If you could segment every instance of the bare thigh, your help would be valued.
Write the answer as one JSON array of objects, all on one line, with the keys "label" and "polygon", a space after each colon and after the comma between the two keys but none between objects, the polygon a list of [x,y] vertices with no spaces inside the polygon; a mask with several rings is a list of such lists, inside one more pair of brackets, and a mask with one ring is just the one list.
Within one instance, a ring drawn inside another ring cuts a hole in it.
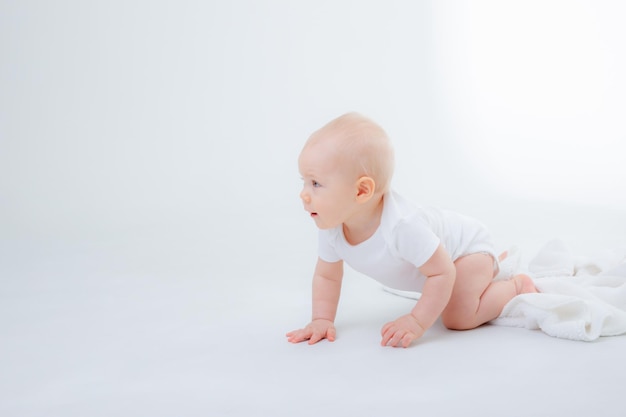
[{"label": "bare thigh", "polygon": [[456,278],[451,297],[449,302],[442,314],[442,319],[445,326],[454,328],[473,327],[464,321],[476,315],[479,307],[482,295],[492,282],[494,273],[494,260],[489,254],[478,253],[465,256],[458,259],[454,262],[456,269]]}]

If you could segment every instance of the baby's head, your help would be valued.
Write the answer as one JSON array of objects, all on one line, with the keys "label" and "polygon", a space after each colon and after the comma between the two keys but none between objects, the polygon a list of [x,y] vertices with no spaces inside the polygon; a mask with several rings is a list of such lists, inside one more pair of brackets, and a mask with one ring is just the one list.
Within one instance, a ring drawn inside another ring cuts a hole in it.
[{"label": "baby's head", "polygon": [[305,144],[301,154],[308,152],[321,152],[328,160],[330,169],[342,170],[342,175],[348,175],[347,179],[356,181],[360,178],[365,177],[371,178],[375,184],[375,194],[382,194],[389,190],[394,168],[394,152],[390,141],[385,131],[377,124],[371,120],[357,113],[347,113],[333,120],[312,134]]}]

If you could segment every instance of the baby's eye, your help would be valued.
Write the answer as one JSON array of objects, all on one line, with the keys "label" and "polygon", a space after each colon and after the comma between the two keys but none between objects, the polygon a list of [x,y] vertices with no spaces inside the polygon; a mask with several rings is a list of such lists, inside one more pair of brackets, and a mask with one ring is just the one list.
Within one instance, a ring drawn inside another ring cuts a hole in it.
[{"label": "baby's eye", "polygon": [[315,188],[322,186],[321,185],[320,183],[314,180],[312,180],[312,186]]}]

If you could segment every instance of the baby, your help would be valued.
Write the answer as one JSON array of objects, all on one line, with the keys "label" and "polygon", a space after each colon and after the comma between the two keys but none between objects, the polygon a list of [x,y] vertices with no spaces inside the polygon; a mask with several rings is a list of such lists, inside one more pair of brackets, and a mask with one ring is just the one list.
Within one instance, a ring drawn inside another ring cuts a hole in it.
[{"label": "baby", "polygon": [[333,342],[337,336],[334,322],[340,295],[344,261],[353,268],[391,288],[421,292],[421,296],[412,311],[383,326],[381,346],[407,347],[424,333],[440,316],[446,328],[461,330],[475,328],[499,316],[506,303],[519,294],[537,291],[530,277],[521,273],[508,280],[493,280],[498,268],[498,261],[488,233],[483,225],[475,220],[453,212],[415,206],[390,189],[394,160],[392,147],[384,130],[372,121],[358,114],[349,113],[334,120],[312,134],[299,156],[299,169],[305,183],[299,197],[319,229],[318,258],[313,277],[312,321],[304,328],[287,333],[288,341],[294,343],[306,341],[311,345],[325,338]]}]

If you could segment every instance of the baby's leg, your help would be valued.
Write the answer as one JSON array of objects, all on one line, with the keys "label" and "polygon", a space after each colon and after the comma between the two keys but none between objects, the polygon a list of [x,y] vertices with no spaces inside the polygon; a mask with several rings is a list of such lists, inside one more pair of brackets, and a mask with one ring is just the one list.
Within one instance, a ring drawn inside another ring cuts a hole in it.
[{"label": "baby's leg", "polygon": [[522,293],[537,292],[529,276],[521,274],[505,281],[493,281],[493,258],[486,254],[472,254],[458,259],[455,263],[456,269],[456,279],[451,298],[442,315],[442,320],[445,326],[452,329],[461,330],[472,329],[498,317],[506,304],[515,296]]}]

